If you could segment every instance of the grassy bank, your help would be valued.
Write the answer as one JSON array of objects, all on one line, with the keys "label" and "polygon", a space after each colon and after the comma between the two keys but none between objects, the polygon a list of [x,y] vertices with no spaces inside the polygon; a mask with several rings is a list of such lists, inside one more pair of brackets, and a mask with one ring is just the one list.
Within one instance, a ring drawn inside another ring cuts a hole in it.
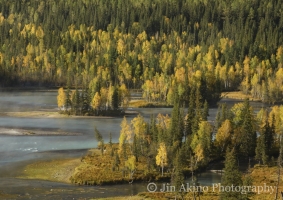
[{"label": "grassy bank", "polygon": [[77,116],[73,115],[61,114],[57,111],[24,111],[22,112],[1,112],[0,115],[1,116],[17,117],[22,118],[81,118],[85,119],[92,118],[113,118],[109,116]]},{"label": "grassy bank", "polygon": [[[167,192],[166,193],[162,192],[152,192],[154,193],[146,192],[140,193],[134,197],[130,197],[133,199],[156,199],[160,200],[175,199],[194,199],[194,194],[196,197],[196,199],[209,200],[218,200],[220,195],[219,190],[215,189],[214,191],[212,187],[208,187],[208,191],[203,192],[198,194],[198,193],[193,194],[193,192],[187,192],[182,195],[172,192],[171,193]],[[278,177],[277,176],[278,168],[276,167],[260,166],[256,166],[251,169],[251,174],[252,182],[251,186],[264,186],[264,184],[267,186],[276,186]],[[260,200],[275,199],[276,192],[274,191],[271,195],[270,192],[261,192],[260,194],[256,192],[254,193],[250,193],[247,195],[248,199],[253,200]],[[280,198],[280,192],[283,191],[283,173],[281,173],[280,179],[278,199]],[[116,198],[105,198],[102,200],[115,199],[119,200],[122,199],[131,199],[127,197],[118,197]]]},{"label": "grassy bank", "polygon": [[[93,149],[89,151],[87,155],[82,158],[74,159],[66,159],[47,161],[39,161],[26,166],[20,178],[31,179],[37,179],[55,181],[60,182],[81,184],[90,185],[114,184],[121,183],[127,183],[131,180],[129,176],[129,172],[124,167],[124,161],[120,161],[119,170],[118,167],[113,170],[113,163],[115,159],[111,155],[109,145],[102,156],[100,149]],[[255,166],[250,172],[252,180],[251,186],[262,186],[265,184],[268,186],[276,186],[278,177],[277,175],[278,169],[277,167],[260,166]],[[144,192],[135,196],[127,197],[104,198],[104,200],[113,199],[130,199],[134,200],[147,199],[176,199],[181,199],[181,195],[173,192],[171,193],[156,192],[152,193]],[[148,172],[144,170],[146,165],[145,160],[140,160],[136,166],[136,171],[133,177],[135,181],[141,180],[153,182],[157,182],[162,178],[159,172],[154,171]],[[200,199],[209,200],[214,200],[219,199],[220,192],[217,189],[213,191],[213,187],[209,187],[208,191],[199,194],[190,192],[185,192],[182,196],[186,199],[193,199],[193,195],[200,195]],[[255,193],[250,194],[249,199],[258,200],[274,199],[275,195],[275,192],[271,194],[262,192],[261,194]],[[283,190],[283,173],[281,173],[280,179],[279,192]],[[170,175],[166,173],[167,182]]]},{"label": "grassy bank", "polygon": [[244,99],[249,98],[250,101],[262,101],[259,99],[255,98],[250,95],[247,95],[243,93],[240,91],[232,91],[230,92],[222,92],[221,94],[221,98],[227,98],[231,99],[246,100]]},{"label": "grassy bank", "polygon": [[70,178],[71,176],[74,172],[76,167],[80,164],[81,160],[80,158],[75,158],[77,159],[64,159],[48,161],[38,161],[34,163],[27,165],[24,169],[21,176],[18,178],[29,179],[36,179],[53,181],[58,182],[70,183]]},{"label": "grassy bank", "polygon": [[18,195],[12,194],[8,194],[4,192],[0,191],[0,199],[17,199]]},{"label": "grassy bank", "polygon": [[[251,186],[275,186],[277,185],[278,175],[278,168],[276,167],[260,166],[256,165],[255,167],[251,169],[250,175],[251,175],[252,182]],[[144,193],[140,193],[139,196],[143,196],[150,199],[176,199],[181,199],[181,198],[180,194],[172,193],[152,193],[146,192]],[[275,196],[276,192],[274,191],[271,195],[270,192],[252,193],[248,193],[250,194],[248,196],[250,200],[260,200],[275,199]],[[213,187],[209,187],[209,191],[207,192],[200,193],[200,199],[207,200],[214,200],[219,199],[219,195],[220,195],[219,191],[217,189],[213,191]],[[280,183],[278,188],[279,194],[278,193],[278,198],[280,198],[280,192],[283,191],[283,174],[281,171],[280,179]],[[188,192],[184,194],[185,199],[193,199],[193,194],[192,192]]]},{"label": "grassy bank", "polygon": [[137,196],[128,196],[118,197],[102,198],[94,198],[92,199],[101,200],[114,200],[112,199],[119,200],[152,200],[152,198],[144,198],[146,197],[135,195]]},{"label": "grassy bank", "polygon": [[160,108],[173,107],[173,106],[163,102],[148,102],[144,100],[133,100],[135,101],[130,101],[129,106],[129,107],[140,108]]},{"label": "grassy bank", "polygon": [[[96,185],[124,183],[128,183],[132,180],[129,172],[124,165],[126,160],[121,160],[119,166],[113,167],[114,161],[115,159],[111,155],[109,148],[106,148],[104,155],[101,155],[101,151],[97,149],[91,149],[86,155],[81,158],[71,159],[61,159],[46,161],[39,161],[30,164],[26,166],[22,172],[22,175],[18,178],[31,179],[37,179],[54,181],[59,182],[72,183],[80,185]],[[168,179],[170,175],[165,173],[162,178],[160,172],[153,171],[149,172],[144,169],[147,169],[146,164],[146,160],[140,159],[136,166],[136,171],[133,176],[134,181],[158,181],[162,179]],[[117,147],[115,143],[114,148]]]},{"label": "grassy bank", "polygon": [[[73,174],[70,179],[72,183],[83,185],[98,185],[107,184],[128,183],[132,181],[130,176],[130,172],[125,165],[126,160],[120,160],[118,165],[115,164],[115,155],[111,155],[111,149],[109,145],[106,145],[106,148],[103,155],[102,155],[100,150],[96,149],[91,150],[87,155],[83,157],[80,164],[76,168]],[[151,180],[153,181],[157,181],[161,179],[168,179],[170,174],[165,174],[162,178],[160,173],[156,171],[148,171],[147,164],[146,160],[144,158],[140,158],[138,162],[136,163],[136,167],[135,172],[133,176],[133,181],[147,181]],[[113,148],[116,150],[118,148],[117,144],[113,144]]]},{"label": "grassy bank", "polygon": [[4,135],[23,136],[59,136],[76,135],[80,135],[83,133],[78,133],[66,132],[59,129],[44,129],[44,130],[33,128],[34,129],[22,128],[11,128],[7,127],[1,128],[0,126],[0,135]]}]

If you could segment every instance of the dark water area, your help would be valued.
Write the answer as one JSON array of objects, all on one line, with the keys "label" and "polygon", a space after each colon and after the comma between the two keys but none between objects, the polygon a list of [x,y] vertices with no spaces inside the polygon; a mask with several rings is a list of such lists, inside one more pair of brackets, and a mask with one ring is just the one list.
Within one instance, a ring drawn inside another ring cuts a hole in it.
[{"label": "dark water area", "polygon": [[[16,128],[48,130],[52,131],[57,130],[73,133],[82,133],[79,135],[49,136],[26,136],[0,135],[0,191],[11,194],[18,194],[17,199],[60,199],[63,194],[63,199],[101,197],[128,196],[147,191],[146,187],[148,183],[123,184],[110,186],[78,186],[45,181],[16,179],[17,173],[22,167],[28,163],[40,160],[49,160],[70,157],[81,157],[86,153],[86,149],[93,148],[97,146],[94,136],[94,130],[95,126],[102,134],[105,142],[108,142],[110,131],[112,134],[112,141],[117,143],[119,137],[121,118],[90,118],[86,119],[78,118],[20,118],[16,117],[0,116],[0,128],[8,128],[12,130]],[[57,91],[2,91],[0,94],[0,112],[7,112],[57,110]],[[172,108],[129,108],[129,110],[136,110],[149,122],[151,114],[155,116],[159,113],[170,115]],[[222,175],[210,172],[205,172],[198,176],[199,182],[204,185],[212,185],[212,183],[219,183]],[[212,122],[216,119],[217,108],[212,108],[209,112],[208,120]],[[220,101],[230,106],[239,102],[234,100],[224,99]],[[265,104],[251,102],[252,105],[259,108],[265,106]],[[136,115],[127,116],[128,121],[133,119]]]},{"label": "dark water area", "polygon": [[29,180],[10,178],[1,178],[0,187],[1,191],[10,194],[16,194],[16,199],[42,199],[46,200],[63,199],[83,199],[98,198],[120,196],[130,196],[135,195],[140,192],[146,190],[146,185],[139,184],[135,184],[104,186],[79,186],[68,184],[37,180]]}]

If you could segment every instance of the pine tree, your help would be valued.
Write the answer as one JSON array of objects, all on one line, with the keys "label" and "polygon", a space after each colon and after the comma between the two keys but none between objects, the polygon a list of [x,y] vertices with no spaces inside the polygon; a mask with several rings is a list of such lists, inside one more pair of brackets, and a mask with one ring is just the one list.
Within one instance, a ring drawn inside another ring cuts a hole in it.
[{"label": "pine tree", "polygon": [[116,167],[119,171],[120,159],[118,154],[116,151],[115,155],[114,166],[113,165],[114,170]]},{"label": "pine tree", "polygon": [[186,118],[185,129],[185,138],[186,140],[190,139],[191,136],[193,132],[193,121],[195,114],[195,100],[193,87],[190,91],[189,102],[188,110]]},{"label": "pine tree", "polygon": [[72,108],[74,112],[75,115],[79,114],[80,106],[80,101],[81,103],[80,98],[81,100],[80,96],[80,93],[79,93],[77,85],[76,86],[72,100]]},{"label": "pine tree", "polygon": [[[221,181],[221,186],[225,186],[232,187],[232,185],[237,186],[242,186],[241,172],[239,171],[235,155],[234,150],[230,150],[228,149],[226,153],[225,162],[224,174]],[[241,192],[227,192],[224,190],[220,195],[220,199],[223,200],[237,200],[242,199],[242,195]]]},{"label": "pine tree", "polygon": [[70,92],[71,93],[70,89],[71,85],[71,79],[70,81],[71,77],[71,73],[69,69],[67,75],[67,86],[66,97],[65,101],[66,100],[65,104],[66,106],[66,110],[69,115],[71,113],[68,111],[72,105],[71,104],[71,96]]},{"label": "pine tree", "polygon": [[215,122],[215,127],[217,131],[220,127],[222,122],[221,121],[221,116],[220,107],[219,105],[217,112]]},{"label": "pine tree", "polygon": [[101,134],[97,129],[95,126],[95,137],[98,143],[98,147],[100,148],[101,152],[102,156],[104,152],[104,142],[103,138]]},{"label": "pine tree", "polygon": [[202,119],[205,121],[207,121],[207,117],[209,116],[209,106],[206,100],[205,101],[203,106]]},{"label": "pine tree", "polygon": [[156,120],[154,116],[152,115],[151,114],[150,122],[149,131],[148,131],[153,142],[157,143],[158,141],[158,132],[156,124]]},{"label": "pine tree", "polygon": [[170,127],[170,129],[168,139],[169,139],[168,143],[170,146],[176,142],[180,147],[182,142],[183,136],[183,125],[179,122],[182,122],[182,119],[180,111],[180,106],[179,97],[177,93],[176,92],[174,102],[174,106],[172,112]]},{"label": "pine tree", "polygon": [[86,88],[82,90],[82,96],[81,98],[82,102],[82,106],[81,111],[83,115],[87,114],[90,108],[90,101],[89,90],[90,89]]},{"label": "pine tree", "polygon": [[228,118],[227,114],[228,115],[227,113],[228,111],[226,103],[222,104],[221,105],[221,113],[220,124],[221,126],[221,122],[222,123]]},{"label": "pine tree", "polygon": [[239,124],[241,132],[240,138],[241,136],[241,142],[239,147],[241,152],[243,156],[255,156],[256,140],[255,122],[254,117],[248,99],[246,99],[243,105],[243,109],[240,115],[240,120]]},{"label": "pine tree", "polygon": [[173,171],[171,177],[171,185],[174,185],[175,187],[175,192],[183,197],[186,191],[186,188],[185,191],[182,185],[184,184],[184,175],[182,169],[183,169],[182,162],[182,158],[183,160],[182,154],[178,151],[174,160],[174,166]]},{"label": "pine tree", "polygon": [[267,164],[267,163],[270,158],[273,146],[274,138],[274,128],[271,126],[270,125],[268,121],[268,116],[266,108],[265,110],[264,108],[263,113],[261,119],[260,125],[259,127],[260,135],[257,139],[256,154],[256,159],[263,162],[263,164]]},{"label": "pine tree", "polygon": [[114,150],[112,140],[112,134],[110,131],[109,136],[109,145],[111,149],[111,150],[110,154],[112,158],[114,155]]},{"label": "pine tree", "polygon": [[113,110],[118,110],[119,108],[119,97],[118,90],[117,86],[114,86],[114,88],[112,98],[112,106]]}]

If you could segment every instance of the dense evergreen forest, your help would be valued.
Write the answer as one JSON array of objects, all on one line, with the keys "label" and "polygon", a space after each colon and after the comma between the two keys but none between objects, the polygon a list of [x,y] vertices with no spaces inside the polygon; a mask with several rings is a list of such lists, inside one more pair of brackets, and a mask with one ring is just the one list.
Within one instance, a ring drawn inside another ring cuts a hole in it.
[{"label": "dense evergreen forest", "polygon": [[266,1],[262,0],[235,1],[221,0],[210,1],[202,0],[189,1],[183,0],[150,1],[146,0],[135,1],[131,0],[82,0],[74,1],[52,0],[48,1],[30,0],[0,1],[0,80],[2,86],[31,86],[35,85],[80,87],[88,90],[92,99],[97,92],[101,97],[101,88],[108,90],[110,86],[143,89],[145,99],[150,102],[161,101],[173,104],[174,93],[177,89],[180,98],[187,101],[189,91],[199,89],[204,99],[210,103],[218,100],[221,91],[240,90],[266,102],[282,101],[283,81],[283,51],[282,44],[283,12],[281,1],[277,0]]},{"label": "dense evergreen forest", "polygon": [[[179,188],[184,182],[186,176],[192,175],[193,182],[197,182],[195,174],[214,162],[218,163],[225,158],[224,174],[220,183],[225,186],[250,186],[254,184],[249,170],[252,165],[250,160],[258,162],[257,168],[262,164],[269,167],[282,166],[283,146],[282,134],[283,106],[274,106],[270,108],[262,108],[256,113],[247,98],[244,102],[234,104],[231,108],[224,104],[219,107],[214,123],[207,120],[208,110],[205,106],[201,109],[201,102],[195,93],[191,91],[189,109],[184,109],[179,104],[178,95],[176,95],[174,106],[170,116],[161,114],[152,117],[148,122],[141,114],[130,120],[124,117],[120,126],[119,144],[113,144],[111,132],[109,136],[109,144],[104,143],[108,139],[95,128],[95,137],[101,152],[94,155],[85,156],[82,166],[84,170],[79,171],[72,176],[71,181],[78,184],[91,184],[112,183],[116,181],[135,180],[160,180],[166,178],[171,180],[171,184]],[[229,191],[225,191],[211,196],[219,195],[220,199],[246,199],[255,194],[249,193],[248,195]],[[245,172],[239,170],[239,162],[250,166]],[[194,192],[185,193],[175,190],[179,195],[188,196]],[[277,184],[277,178],[273,180],[272,185]],[[273,177],[281,176],[274,172]],[[267,181],[265,177],[261,181]],[[274,199],[269,197],[264,199]]]},{"label": "dense evergreen forest", "polygon": [[[91,111],[95,116],[107,110],[115,111],[128,106],[130,98],[129,89],[142,89],[144,99],[149,102],[162,102],[174,106],[171,116],[158,115],[146,123],[140,114],[129,123],[126,118],[122,121],[118,148],[111,153],[114,168],[120,165],[120,161],[126,161],[125,167],[134,173],[135,163],[142,159],[146,160],[149,172],[157,170],[150,167],[160,168],[170,170],[173,180],[178,181],[182,180],[182,170],[189,167],[191,171],[206,165],[213,160],[222,159],[227,151],[226,159],[236,164],[235,157],[253,157],[261,163],[268,164],[283,151],[281,142],[283,111],[283,107],[274,106],[271,110],[263,109],[255,114],[247,99],[244,103],[235,104],[230,111],[224,104],[220,108],[214,125],[207,121],[208,105],[218,102],[221,92],[238,90],[269,103],[281,102],[283,97],[283,3],[279,0],[161,0],[50,0],[46,1],[34,0],[0,0],[0,86],[59,86],[58,105],[61,109],[70,108],[74,114],[86,114]],[[97,140],[104,146],[103,137],[97,131]],[[226,169],[233,168],[227,164]],[[188,107],[185,112],[184,105]]]}]

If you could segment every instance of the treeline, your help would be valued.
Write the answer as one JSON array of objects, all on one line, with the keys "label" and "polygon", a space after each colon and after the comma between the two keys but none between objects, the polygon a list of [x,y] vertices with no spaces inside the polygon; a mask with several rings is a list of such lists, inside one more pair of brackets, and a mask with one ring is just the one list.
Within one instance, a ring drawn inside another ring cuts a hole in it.
[{"label": "treeline", "polygon": [[283,38],[281,33],[283,25],[282,14],[282,3],[276,0],[268,1],[261,0],[251,1],[244,1],[237,0],[232,2],[223,0],[209,1],[189,1],[181,0],[153,1],[112,0],[100,1],[80,0],[75,2],[58,0],[42,1],[35,0],[27,1],[0,1],[0,75],[1,85],[53,85],[66,86],[69,79],[71,87],[87,85],[99,75],[102,81],[117,85],[125,84],[129,88],[143,88],[145,98],[149,101],[161,101],[173,104],[172,92],[177,89],[180,96],[188,95],[187,87],[195,88],[202,84],[208,102],[216,102],[219,97],[220,91],[241,89],[245,93],[250,93],[254,96],[266,102],[282,101],[282,82],[283,78],[282,67],[283,57],[282,46]]},{"label": "treeline", "polygon": [[59,112],[64,114],[81,115],[122,115],[128,107],[130,99],[130,94],[124,83],[120,86],[112,86],[111,84],[106,87],[98,87],[95,82],[92,81],[89,86],[79,90],[77,86],[76,86],[75,90],[71,90],[68,86],[65,92],[64,87],[58,88],[57,103],[59,110]]},{"label": "treeline", "polygon": [[[170,177],[173,184],[177,188],[184,180],[184,176],[201,168],[206,166],[212,161],[226,158],[223,185],[233,184],[234,178],[239,186],[243,184],[236,160],[239,159],[249,163],[249,159],[256,159],[260,164],[269,165],[275,165],[275,159],[280,153],[282,146],[282,115],[283,107],[275,106],[269,111],[264,107],[256,114],[250,105],[248,100],[236,104],[229,110],[225,104],[220,105],[214,124],[207,120],[208,112],[207,103],[202,104],[199,100],[199,97],[191,93],[190,98],[192,102],[187,111],[179,105],[178,97],[175,98],[175,102],[171,116],[159,114],[151,117],[150,121],[147,121],[140,115],[129,121],[124,117],[121,123],[121,128],[118,148],[107,149],[111,151],[113,170],[118,170],[117,166],[124,170],[127,170],[133,180],[135,173],[145,173],[149,176],[158,173],[162,176]],[[100,146],[103,150],[104,141],[101,135],[98,140]],[[248,185],[253,183],[249,181]],[[233,177],[236,173],[237,177]]]}]

